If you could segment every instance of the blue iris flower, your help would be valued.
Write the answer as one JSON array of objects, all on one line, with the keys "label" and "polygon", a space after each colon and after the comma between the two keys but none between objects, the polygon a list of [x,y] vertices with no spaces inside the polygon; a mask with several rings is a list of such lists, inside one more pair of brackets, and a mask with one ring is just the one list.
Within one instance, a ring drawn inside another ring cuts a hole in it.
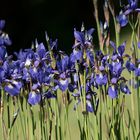
[{"label": "blue iris flower", "polygon": [[7,33],[6,33],[2,31],[5,25],[5,20],[0,20],[0,46],[8,46],[12,44],[12,43]]},{"label": "blue iris flower", "polygon": [[130,72],[135,70],[135,64],[130,61],[132,60],[128,60],[126,63],[126,65],[125,65],[128,71]]},{"label": "blue iris flower", "polygon": [[3,46],[1,45],[6,46],[10,46],[12,43],[8,35],[9,34],[3,33],[2,34],[0,37],[0,46]]},{"label": "blue iris flower", "polygon": [[[96,94],[91,88],[90,86],[92,85],[90,83],[86,83],[86,111],[92,113],[92,112],[97,113],[95,111],[97,110],[98,104],[98,99],[97,99],[93,101],[93,96],[97,95]],[[76,93],[73,93],[72,96],[74,96],[77,100],[77,101],[74,106],[74,110],[76,110],[77,106],[81,103],[80,93],[81,94],[80,92]],[[95,105],[94,103],[95,101]]]},{"label": "blue iris flower", "polygon": [[70,60],[69,62],[69,57],[66,55],[64,55],[62,59],[59,61],[57,61],[57,68],[59,72],[63,72],[66,71],[69,66]]},{"label": "blue iris flower", "polygon": [[92,104],[90,100],[86,100],[86,109],[87,111],[92,113],[93,111],[94,113],[94,109]]},{"label": "blue iris flower", "polygon": [[69,73],[74,70],[72,70],[74,65],[71,63],[70,58],[66,55],[63,54],[61,55],[62,59],[57,61],[57,68],[58,72],[57,76],[58,74],[58,79],[56,80],[56,84],[58,84],[58,85],[60,89],[60,90],[64,92],[66,90],[67,90],[69,83]]},{"label": "blue iris flower", "polygon": [[116,84],[118,82],[118,78],[113,77],[111,80],[112,85],[113,84]]},{"label": "blue iris flower", "polygon": [[71,62],[75,63],[76,61],[81,60],[83,55],[82,51],[77,49],[73,49],[73,52],[71,53],[70,58]]},{"label": "blue iris flower", "polygon": [[127,85],[123,82],[120,84],[120,88],[122,92],[126,94],[130,94],[131,93]]},{"label": "blue iris flower", "polygon": [[[94,108],[92,100],[92,97],[93,95],[89,93],[89,94],[86,95],[86,111],[91,113],[95,111],[96,108]],[[74,110],[76,110],[78,105],[81,103],[80,94],[78,93],[74,94],[71,94],[76,98],[78,98],[76,103],[74,105]],[[97,107],[97,103],[96,101],[96,106],[94,107]]]},{"label": "blue iris flower", "polygon": [[87,53],[87,58],[89,59],[91,66],[91,68],[94,64],[94,56],[92,51],[88,50],[87,49],[86,55]]},{"label": "blue iris flower", "polygon": [[102,59],[101,61],[104,68],[105,67],[108,65],[109,55],[105,55]]},{"label": "blue iris flower", "polygon": [[47,92],[43,93],[43,96],[48,99],[53,98],[55,99],[56,97],[57,96],[50,91],[45,91]]},{"label": "blue iris flower", "polygon": [[9,82],[4,88],[5,91],[12,96],[15,96],[19,94],[20,92],[21,87],[22,89],[22,83],[18,81],[12,80],[13,81],[9,81]]},{"label": "blue iris flower", "polygon": [[64,92],[68,87],[69,83],[68,79],[67,78],[65,79],[60,79],[58,83],[60,90]]},{"label": "blue iris flower", "polygon": [[117,59],[119,55],[121,58],[123,56],[125,51],[126,41],[124,42],[119,46],[118,45],[118,50],[116,44],[112,41],[110,41],[110,44],[113,49],[113,56],[112,54],[113,58],[115,55]]},{"label": "blue iris flower", "polygon": [[4,62],[3,61],[5,60],[6,56],[7,53],[6,48],[5,46],[0,46],[0,61]]},{"label": "blue iris flower", "polygon": [[107,77],[107,75],[105,73],[104,76],[101,72],[100,74],[96,74],[96,82],[99,86],[106,85],[108,80]]},{"label": "blue iris flower", "polygon": [[140,12],[140,8],[137,8],[138,5],[137,0],[128,0],[128,4],[129,3],[125,8],[124,12],[121,11],[119,16],[117,18],[118,22],[119,22],[121,27],[122,27],[126,26],[128,22],[128,17],[126,16],[133,12]]},{"label": "blue iris flower", "polygon": [[108,87],[108,95],[113,99],[118,97],[118,90],[117,86],[113,85],[112,85]]},{"label": "blue iris flower", "polygon": [[5,74],[4,69],[0,67],[0,88],[3,81],[4,81],[5,77],[4,78]]},{"label": "blue iris flower", "polygon": [[140,40],[137,44],[139,49],[140,49]]},{"label": "blue iris flower", "polygon": [[140,76],[140,65],[139,63],[138,68],[135,69],[135,74],[136,76]]},{"label": "blue iris flower", "polygon": [[86,31],[85,35],[84,32],[75,31],[77,30],[75,28],[74,32],[74,36],[77,42],[79,42],[82,47],[84,47],[86,44],[91,45],[91,40],[92,36],[91,36],[93,33],[95,29],[93,28],[89,29],[88,31]]},{"label": "blue iris flower", "polygon": [[124,13],[120,13],[118,17],[117,18],[118,21],[121,27],[122,27],[126,26],[128,22],[128,18],[127,17]]},{"label": "blue iris flower", "polygon": [[27,68],[23,68],[23,72],[22,79],[27,82],[29,82],[31,78],[31,77]]},{"label": "blue iris flower", "polygon": [[132,12],[140,12],[140,8],[137,8],[138,5],[137,0],[128,0],[128,4],[129,3],[126,7],[126,9],[124,13],[126,15],[130,14]]},{"label": "blue iris flower", "polygon": [[119,56],[121,56],[122,57],[125,51],[126,41],[118,47],[118,52]]},{"label": "blue iris flower", "polygon": [[45,47],[43,43],[39,44],[37,42],[36,47],[36,53],[38,54],[41,59],[45,56],[46,52],[46,51]]},{"label": "blue iris flower", "polygon": [[109,64],[109,69],[111,73],[111,76],[114,77],[119,77],[121,75],[123,68],[121,62],[112,62],[112,64]]},{"label": "blue iris flower", "polygon": [[28,103],[32,105],[36,105],[37,104],[41,101],[41,97],[40,93],[33,91],[29,93],[28,99]]}]

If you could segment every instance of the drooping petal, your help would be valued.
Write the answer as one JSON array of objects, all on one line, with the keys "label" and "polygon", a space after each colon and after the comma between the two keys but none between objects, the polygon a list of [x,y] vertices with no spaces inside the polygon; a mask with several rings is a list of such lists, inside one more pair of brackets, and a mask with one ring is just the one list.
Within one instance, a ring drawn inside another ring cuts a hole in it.
[{"label": "drooping petal", "polygon": [[88,35],[92,35],[95,30],[96,29],[92,28],[88,30],[87,33]]},{"label": "drooping petal", "polygon": [[80,97],[80,93],[79,92],[77,93],[73,93],[72,96],[75,97]]},{"label": "drooping petal", "polygon": [[112,85],[113,86],[109,86],[108,90],[108,94],[112,99],[117,98],[118,94],[118,90],[117,87],[116,87]]},{"label": "drooping petal", "polygon": [[112,62],[112,64],[109,64],[109,69],[111,73],[112,76],[115,77],[119,77],[121,74],[124,68],[123,67],[121,63],[122,62]]},{"label": "drooping petal", "polygon": [[70,92],[74,92],[76,86],[71,84],[72,83],[69,83],[68,88]]},{"label": "drooping petal", "polygon": [[6,92],[12,96],[15,96],[19,94],[20,93],[20,89],[18,89],[15,85],[9,84],[5,86],[4,89]]},{"label": "drooping petal", "polygon": [[138,43],[138,47],[140,50],[140,40]]},{"label": "drooping petal", "polygon": [[34,83],[32,87],[32,90],[36,90],[41,86],[39,82],[35,83]]},{"label": "drooping petal", "polygon": [[118,47],[118,52],[120,55],[121,56],[122,56],[125,50],[126,42],[123,43],[123,44]]},{"label": "drooping petal", "polygon": [[126,94],[130,94],[131,93],[127,85],[123,83],[121,83],[120,86],[121,91]]},{"label": "drooping petal", "polygon": [[135,11],[139,13],[140,13],[140,8],[136,8]]},{"label": "drooping petal", "polygon": [[4,44],[4,45],[9,46],[13,43],[12,42],[9,37],[8,34],[6,34],[3,36]]},{"label": "drooping petal", "polygon": [[92,113],[93,111],[94,113],[94,109],[92,104],[88,99],[86,102],[86,109],[87,111]]},{"label": "drooping petal", "polygon": [[116,84],[118,80],[117,78],[112,78],[111,81],[112,84]]},{"label": "drooping petal", "polygon": [[39,103],[41,99],[41,97],[40,93],[30,92],[28,98],[28,103],[32,105],[34,105]]},{"label": "drooping petal", "polygon": [[55,96],[51,91],[48,91],[46,92],[42,95],[48,99],[52,98],[56,98],[56,94]]},{"label": "drooping petal", "polygon": [[136,68],[135,70],[135,74],[136,76],[140,76],[140,68]]},{"label": "drooping petal", "polygon": [[99,86],[104,85],[106,85],[107,81],[107,75],[105,74],[104,76],[101,72],[100,74],[97,74],[96,77],[96,82]]},{"label": "drooping petal", "polygon": [[[20,93],[20,90],[22,86],[22,83],[21,82],[18,82],[14,80],[9,80],[7,82],[10,82],[7,85],[5,85],[4,89],[7,93],[10,94],[11,96],[15,96],[18,95]],[[6,81],[6,80],[5,80]]]},{"label": "drooping petal", "polygon": [[82,52],[83,51],[79,50],[74,49],[72,54],[70,56],[70,61],[74,63],[78,60],[80,60],[82,57]]},{"label": "drooping petal", "polygon": [[61,79],[59,81],[59,86],[60,90],[64,91],[63,92],[68,88],[68,83],[69,85],[68,79],[63,79],[65,80]]},{"label": "drooping petal", "polygon": [[134,71],[135,69],[135,64],[133,64],[129,59],[126,63],[126,65],[125,65],[128,71],[131,72],[129,71]]},{"label": "drooping petal", "polygon": [[130,14],[133,10],[129,8],[124,12],[124,16],[125,14],[126,16]]},{"label": "drooping petal", "polygon": [[122,27],[126,26],[128,22],[128,19],[126,15],[122,13],[122,14],[119,15],[118,18],[117,18],[120,25]]}]

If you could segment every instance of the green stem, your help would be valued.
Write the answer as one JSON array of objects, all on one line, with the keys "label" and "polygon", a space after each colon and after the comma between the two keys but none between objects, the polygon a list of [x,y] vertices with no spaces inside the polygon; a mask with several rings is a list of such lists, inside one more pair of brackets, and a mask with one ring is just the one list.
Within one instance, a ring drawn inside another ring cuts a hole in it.
[{"label": "green stem", "polygon": [[119,39],[119,32],[121,32],[117,30],[120,30],[118,28],[120,27],[116,27],[120,25],[117,25],[117,23],[114,15],[113,18],[115,29],[115,31],[116,43],[117,48],[120,44],[118,43],[120,42]]},{"label": "green stem", "polygon": [[1,98],[0,103],[1,101],[1,107],[0,105],[1,109],[0,107],[1,119],[1,123],[2,127],[1,125],[2,131],[2,135],[4,139],[5,140],[7,140],[6,131],[4,119],[4,110],[3,112],[5,105],[4,99],[5,101],[4,96],[4,91],[5,90],[1,89],[1,93],[0,94],[1,94]]},{"label": "green stem", "polygon": [[99,115],[100,129],[100,140],[102,140],[102,87],[100,87],[100,94],[99,92],[100,96],[100,110]]},{"label": "green stem", "polygon": [[71,135],[69,122],[68,115],[68,105],[66,108],[66,116],[68,128],[68,131],[70,140],[71,140]]},{"label": "green stem", "polygon": [[78,109],[76,109],[76,115],[77,117],[78,125],[80,132],[80,139],[83,140],[83,135],[80,122],[78,111]]},{"label": "green stem", "polygon": [[[140,108],[139,110],[140,104],[140,87],[138,87],[137,90],[137,100],[138,108],[137,106],[138,112],[138,134],[140,130]],[[137,77],[137,81],[139,81],[140,79],[139,77]]]},{"label": "green stem", "polygon": [[10,113],[9,104],[10,100],[9,99],[9,95],[7,95],[7,114],[8,126],[8,140],[10,137],[10,132],[9,134],[10,130]]},{"label": "green stem", "polygon": [[98,5],[97,7],[98,3],[97,5],[97,0],[93,0],[94,10],[95,8],[94,14],[96,22],[97,30],[98,36],[99,46],[101,51],[104,52],[102,38],[101,33],[99,20],[98,13]]},{"label": "green stem", "polygon": [[26,127],[26,122],[23,126],[23,117],[25,120],[25,116],[21,116],[25,114],[22,112],[26,110],[22,110],[22,107],[20,106],[22,106],[20,101],[18,96],[17,98],[17,103],[18,101],[17,105],[18,103],[18,108],[20,109],[19,118],[20,116],[20,121],[22,129],[24,139],[26,139],[25,131]]}]

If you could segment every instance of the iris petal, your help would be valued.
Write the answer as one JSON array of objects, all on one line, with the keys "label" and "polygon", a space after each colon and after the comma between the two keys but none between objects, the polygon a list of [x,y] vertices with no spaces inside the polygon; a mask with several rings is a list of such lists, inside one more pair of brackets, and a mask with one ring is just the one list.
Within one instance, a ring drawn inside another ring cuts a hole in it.
[{"label": "iris petal", "polygon": [[32,105],[38,104],[39,103],[41,99],[41,95],[39,94],[34,93],[36,92],[30,92],[28,98],[28,103]]},{"label": "iris petal", "polygon": [[117,98],[118,94],[118,92],[117,88],[113,86],[109,86],[108,90],[108,94],[112,99]]}]

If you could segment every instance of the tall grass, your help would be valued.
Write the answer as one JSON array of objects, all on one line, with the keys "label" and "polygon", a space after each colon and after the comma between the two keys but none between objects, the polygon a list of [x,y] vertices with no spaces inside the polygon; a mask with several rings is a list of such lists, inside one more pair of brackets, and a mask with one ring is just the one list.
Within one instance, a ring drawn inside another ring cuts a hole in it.
[{"label": "tall grass", "polygon": [[[31,50],[27,50],[17,53],[17,61],[13,60],[8,56],[6,56],[5,47],[7,44],[7,35],[2,31],[3,27],[3,21],[0,22],[1,47],[2,53],[0,53],[1,60],[0,67],[0,87],[0,138],[3,140],[70,140],[78,139],[83,140],[140,140],[140,87],[139,83],[140,69],[140,63],[139,59],[140,49],[139,37],[140,21],[139,10],[136,6],[132,7],[134,1],[130,1],[121,14],[116,18],[117,15],[111,2],[106,0],[104,7],[105,24],[100,24],[100,20],[98,16],[98,4],[96,0],[93,0],[95,11],[95,20],[97,24],[98,40],[99,49],[95,52],[93,35],[94,29],[86,30],[83,25],[80,31],[74,30],[74,34],[75,40],[72,53],[69,56],[64,52],[57,49],[57,40],[53,42],[46,34],[46,39],[48,47],[48,52],[43,44],[36,43]],[[121,29],[125,27],[128,23],[131,31],[130,35],[131,40],[128,40],[126,52],[125,50],[126,43],[122,43],[120,37]],[[115,43],[110,40],[110,30],[109,32],[111,15],[113,18],[115,33]],[[121,18],[123,13],[125,18]],[[131,11],[129,15],[127,10]],[[23,85],[20,86],[20,81]]]}]

